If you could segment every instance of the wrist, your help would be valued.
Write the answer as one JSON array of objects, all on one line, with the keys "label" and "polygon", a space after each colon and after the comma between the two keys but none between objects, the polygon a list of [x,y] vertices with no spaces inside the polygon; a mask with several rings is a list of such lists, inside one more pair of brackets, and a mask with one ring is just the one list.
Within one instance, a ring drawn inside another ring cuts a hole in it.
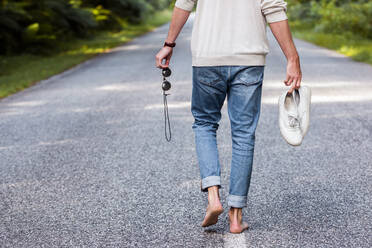
[{"label": "wrist", "polygon": [[176,42],[175,41],[175,40],[167,38],[166,40],[165,38],[165,42],[172,43]]},{"label": "wrist", "polygon": [[165,41],[163,46],[166,47],[174,48],[176,45],[176,43],[174,42],[170,42],[166,40],[167,41]]},{"label": "wrist", "polygon": [[299,57],[298,54],[293,55],[289,56],[287,58],[288,63],[289,62],[298,62],[299,61]]}]

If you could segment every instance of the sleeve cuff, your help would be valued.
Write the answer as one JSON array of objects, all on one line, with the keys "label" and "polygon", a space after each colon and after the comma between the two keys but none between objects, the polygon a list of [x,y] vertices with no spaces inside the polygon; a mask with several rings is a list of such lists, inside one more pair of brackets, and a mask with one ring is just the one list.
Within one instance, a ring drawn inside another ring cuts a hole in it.
[{"label": "sleeve cuff", "polygon": [[288,18],[285,11],[283,10],[280,11],[271,13],[266,15],[265,17],[267,22],[270,23],[277,22],[285,20],[289,19]]},{"label": "sleeve cuff", "polygon": [[194,6],[195,2],[191,0],[177,0],[175,4],[175,7],[188,11],[192,11]]}]

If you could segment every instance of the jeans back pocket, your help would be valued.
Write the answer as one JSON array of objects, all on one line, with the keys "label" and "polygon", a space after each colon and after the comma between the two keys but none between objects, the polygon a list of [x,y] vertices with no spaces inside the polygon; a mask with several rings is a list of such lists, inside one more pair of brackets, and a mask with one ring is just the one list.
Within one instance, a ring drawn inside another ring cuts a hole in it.
[{"label": "jeans back pocket", "polygon": [[258,84],[262,83],[264,75],[264,66],[246,66],[239,68],[239,69],[236,73],[235,78],[234,76],[234,81],[245,85],[251,85]]}]

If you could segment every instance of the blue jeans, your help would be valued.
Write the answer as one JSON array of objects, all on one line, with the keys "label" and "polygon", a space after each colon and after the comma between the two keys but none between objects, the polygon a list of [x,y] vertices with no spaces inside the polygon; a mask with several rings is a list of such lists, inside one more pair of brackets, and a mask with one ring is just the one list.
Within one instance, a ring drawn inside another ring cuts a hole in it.
[{"label": "blue jeans", "polygon": [[232,155],[229,193],[227,202],[229,206],[240,208],[247,207],[247,197],[250,184],[255,141],[255,133],[260,114],[261,102],[262,84],[264,72],[264,66],[207,66],[199,67],[193,66],[193,83],[192,90],[191,111],[194,118],[194,122],[192,126],[195,136],[196,151],[199,165],[201,180],[201,192],[208,192],[208,187],[216,185],[221,189],[220,169],[220,165],[217,146],[216,134],[221,116],[221,109],[227,95],[228,113],[230,121],[232,141]]}]

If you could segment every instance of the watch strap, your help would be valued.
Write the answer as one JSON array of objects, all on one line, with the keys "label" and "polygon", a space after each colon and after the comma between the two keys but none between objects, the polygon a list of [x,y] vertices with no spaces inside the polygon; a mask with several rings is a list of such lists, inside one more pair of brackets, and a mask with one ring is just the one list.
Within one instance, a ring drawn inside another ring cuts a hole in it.
[{"label": "watch strap", "polygon": [[176,46],[176,43],[175,42],[171,43],[167,42],[164,42],[164,46],[172,47],[172,48]]}]

